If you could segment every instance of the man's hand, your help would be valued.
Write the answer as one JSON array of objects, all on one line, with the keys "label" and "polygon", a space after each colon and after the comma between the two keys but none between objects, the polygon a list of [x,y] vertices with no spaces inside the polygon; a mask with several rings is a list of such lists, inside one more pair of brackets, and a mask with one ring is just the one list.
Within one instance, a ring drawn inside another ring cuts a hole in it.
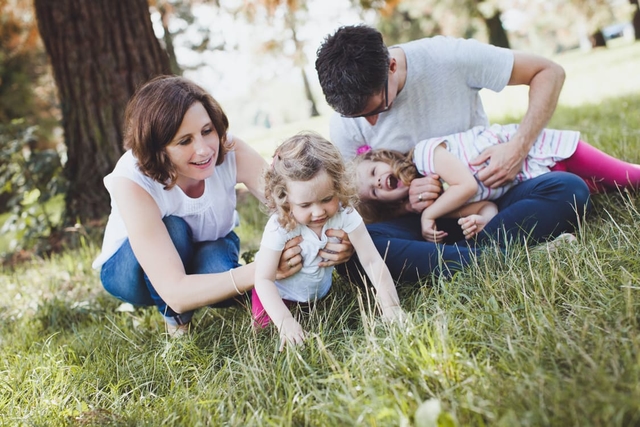
[{"label": "man's hand", "polygon": [[325,234],[329,237],[334,237],[340,240],[340,243],[334,243],[330,241],[326,244],[325,248],[320,250],[319,254],[324,261],[319,263],[319,267],[326,267],[338,265],[348,261],[355,251],[349,239],[348,235],[345,231],[338,229],[328,229]]},{"label": "man's hand", "polygon": [[301,270],[302,266],[302,262],[301,249],[299,245],[302,240],[302,236],[296,236],[296,237],[286,242],[285,246],[282,253],[276,274],[276,280],[280,280],[291,276]]},{"label": "man's hand", "polygon": [[480,181],[486,186],[492,188],[496,188],[511,182],[522,169],[523,162],[527,155],[527,151],[523,153],[523,146],[516,134],[511,141],[492,146],[486,149],[478,156],[469,162],[471,166],[478,166],[488,161],[488,165],[478,171],[477,176]]},{"label": "man's hand", "polygon": [[438,175],[430,175],[426,177],[415,178],[411,183],[409,190],[409,210],[415,213],[420,213],[435,201],[442,191],[442,186]]}]

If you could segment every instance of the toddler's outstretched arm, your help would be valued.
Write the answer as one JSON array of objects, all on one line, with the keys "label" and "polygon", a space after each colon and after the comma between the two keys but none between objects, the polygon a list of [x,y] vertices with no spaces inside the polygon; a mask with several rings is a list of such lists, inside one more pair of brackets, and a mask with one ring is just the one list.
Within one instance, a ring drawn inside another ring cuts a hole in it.
[{"label": "toddler's outstretched arm", "polygon": [[306,334],[299,323],[296,321],[287,307],[282,300],[274,281],[278,265],[280,259],[281,251],[277,251],[261,246],[255,261],[256,266],[254,291],[257,292],[264,309],[280,332],[280,351],[282,351],[285,344],[300,344],[304,341]]},{"label": "toddler's outstretched arm", "polygon": [[435,220],[458,210],[465,205],[468,201],[477,191],[478,185],[474,177],[465,164],[441,145],[434,149],[434,167],[435,171],[448,185],[445,191],[429,206],[422,212],[421,219],[423,236],[427,241],[438,242],[443,240],[446,234],[436,229]]},{"label": "toddler's outstretched arm", "polygon": [[349,233],[349,237],[355,249],[361,264],[365,270],[375,289],[377,294],[376,298],[384,319],[388,321],[401,321],[406,316],[400,305],[399,299],[394,281],[384,261],[378,252],[363,222],[353,231]]}]

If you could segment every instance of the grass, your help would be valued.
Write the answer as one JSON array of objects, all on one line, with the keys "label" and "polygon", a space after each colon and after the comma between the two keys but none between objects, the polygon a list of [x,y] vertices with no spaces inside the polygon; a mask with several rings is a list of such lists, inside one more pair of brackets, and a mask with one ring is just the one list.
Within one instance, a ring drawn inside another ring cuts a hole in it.
[{"label": "grass", "polygon": [[[198,310],[192,336],[174,341],[163,335],[163,323],[153,307],[129,311],[104,292],[90,263],[97,254],[99,242],[84,240],[81,248],[0,271],[0,426],[195,426],[199,425],[284,426],[425,426],[426,401],[436,399],[440,404],[439,425],[470,426],[627,426],[640,424],[640,200],[637,192],[594,196],[594,209],[580,226],[577,245],[560,247],[556,252],[511,246],[503,258],[489,252],[451,280],[435,279],[399,288],[403,305],[411,317],[403,328],[387,327],[372,313],[369,293],[338,279],[330,295],[309,313],[298,313],[312,335],[304,347],[277,352],[277,331],[253,332],[247,307]],[[601,100],[599,105],[560,106],[551,127],[581,129],[584,139],[618,157],[640,164],[640,92]],[[252,197],[244,195],[239,209],[244,222],[241,232],[244,251],[257,244],[264,219]],[[608,52],[596,52],[604,62]]]}]

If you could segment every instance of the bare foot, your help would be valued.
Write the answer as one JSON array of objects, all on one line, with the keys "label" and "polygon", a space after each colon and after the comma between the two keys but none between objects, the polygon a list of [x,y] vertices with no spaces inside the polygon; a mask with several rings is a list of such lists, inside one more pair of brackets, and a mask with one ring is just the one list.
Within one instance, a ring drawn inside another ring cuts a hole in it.
[{"label": "bare foot", "polygon": [[172,338],[178,338],[187,335],[189,332],[189,323],[182,325],[172,325],[166,322],[165,323],[166,329],[166,333]]},{"label": "bare foot", "polygon": [[460,218],[458,222],[462,229],[466,239],[470,239],[474,237],[480,233],[484,228],[491,218],[487,218],[481,215],[477,214],[473,214],[468,216]]},{"label": "bare foot", "polygon": [[557,251],[560,247],[565,246],[569,246],[578,242],[576,236],[570,233],[563,233],[558,236],[554,239],[545,243],[535,249],[542,250],[546,251],[553,252]]}]

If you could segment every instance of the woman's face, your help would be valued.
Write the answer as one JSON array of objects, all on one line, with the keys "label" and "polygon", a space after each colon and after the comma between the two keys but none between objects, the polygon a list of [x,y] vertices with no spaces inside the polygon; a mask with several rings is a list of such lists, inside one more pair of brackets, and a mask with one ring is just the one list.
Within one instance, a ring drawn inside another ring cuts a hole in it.
[{"label": "woman's face", "polygon": [[213,174],[219,150],[220,140],[212,121],[204,107],[200,102],[196,102],[188,109],[176,134],[169,144],[165,148],[168,156],[178,173],[177,185],[187,192],[188,188],[200,183]]},{"label": "woman's face", "polygon": [[405,199],[408,195],[409,188],[393,174],[392,168],[386,162],[365,160],[358,163],[356,169],[358,192],[359,198],[364,201],[371,200],[377,200],[385,202],[397,201]]}]

